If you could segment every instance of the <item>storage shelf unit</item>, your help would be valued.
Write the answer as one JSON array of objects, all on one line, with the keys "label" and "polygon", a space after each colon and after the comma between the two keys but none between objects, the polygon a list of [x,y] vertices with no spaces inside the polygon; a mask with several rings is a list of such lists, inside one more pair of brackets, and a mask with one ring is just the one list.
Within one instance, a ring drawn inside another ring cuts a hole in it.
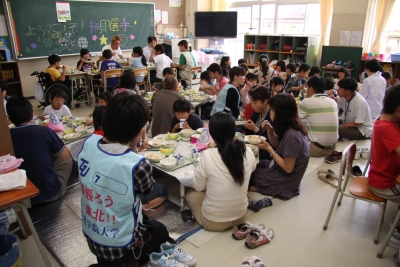
[{"label": "storage shelf unit", "polygon": [[[244,38],[244,57],[243,57],[246,61],[248,66],[251,67],[255,66],[261,54],[267,54],[270,61],[275,60],[284,60],[290,58],[291,62],[297,63],[306,63],[312,66],[316,65],[316,59],[318,47],[318,37],[298,36],[290,36],[268,35],[245,35]],[[282,51],[282,47],[286,44],[292,44],[292,51],[288,52]],[[301,53],[295,52],[296,47],[303,46],[307,44],[305,53]],[[277,51],[271,50],[271,48],[277,39],[279,42],[279,50]],[[248,57],[254,54],[254,63],[249,64]],[[266,44],[266,50],[258,50],[260,44]],[[253,44],[252,49],[248,49],[247,44]]]},{"label": "storage shelf unit", "polygon": [[23,94],[20,75],[19,72],[18,63],[14,61],[0,61],[0,79],[7,84],[8,88],[7,91],[7,95],[14,96],[23,96]]}]

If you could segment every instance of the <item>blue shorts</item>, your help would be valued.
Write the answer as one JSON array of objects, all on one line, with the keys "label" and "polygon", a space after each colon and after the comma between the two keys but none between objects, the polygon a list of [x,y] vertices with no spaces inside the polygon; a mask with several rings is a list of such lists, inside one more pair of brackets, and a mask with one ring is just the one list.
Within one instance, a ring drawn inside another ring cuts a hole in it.
[{"label": "blue shorts", "polygon": [[165,199],[168,197],[168,193],[167,189],[164,185],[155,183],[157,184],[154,184],[152,189],[150,193],[147,195],[146,196],[142,195],[140,197],[142,204],[147,204],[151,201],[157,198],[161,198]]}]

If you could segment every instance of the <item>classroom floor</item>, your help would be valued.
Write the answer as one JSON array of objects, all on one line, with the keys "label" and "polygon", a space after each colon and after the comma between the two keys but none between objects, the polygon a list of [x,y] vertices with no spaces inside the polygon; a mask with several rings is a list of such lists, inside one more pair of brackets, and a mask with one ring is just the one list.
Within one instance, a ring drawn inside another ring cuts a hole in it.
[{"label": "classroom floor", "polygon": [[[282,266],[323,266],[327,267],[346,266],[395,266],[393,259],[396,250],[392,248],[386,248],[382,259],[375,258],[383,239],[389,229],[389,225],[397,211],[397,205],[391,202],[388,203],[380,236],[380,242],[377,246],[373,242],[373,238],[376,228],[380,209],[377,205],[348,198],[344,198],[341,206],[334,209],[327,231],[322,229],[335,191],[334,187],[318,179],[317,172],[319,168],[330,168],[338,174],[340,163],[332,164],[325,163],[322,158],[310,158],[307,171],[302,181],[300,195],[286,201],[272,199],[273,206],[269,207],[248,215],[247,221],[254,223],[262,223],[274,230],[274,238],[270,243],[251,250],[246,248],[243,241],[233,240],[230,229],[222,232],[198,248],[186,241],[179,244],[183,249],[197,258],[196,266],[205,267],[239,267],[243,258],[247,256],[255,255],[261,258],[267,267]],[[36,267],[45,266],[32,235],[26,240],[21,240],[23,253],[22,260],[25,266]],[[177,204],[179,199],[179,185],[177,181],[172,179],[162,179],[169,191],[169,198]],[[72,110],[73,115],[87,116],[93,109],[87,106]],[[337,151],[342,151],[351,142],[338,142]],[[358,165],[363,171],[366,159],[354,160],[354,165]],[[356,145],[369,146],[370,140],[356,141]],[[53,267],[60,266],[52,256],[48,254]],[[34,109],[35,115],[41,109]],[[38,102],[36,100],[32,100],[33,105]],[[75,244],[65,244],[65,246],[72,246]]]}]

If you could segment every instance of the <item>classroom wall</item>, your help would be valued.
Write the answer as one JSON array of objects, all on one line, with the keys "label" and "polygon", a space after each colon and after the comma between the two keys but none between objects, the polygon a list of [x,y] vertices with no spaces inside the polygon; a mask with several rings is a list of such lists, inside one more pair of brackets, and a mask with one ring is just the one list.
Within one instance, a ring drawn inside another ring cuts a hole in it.
[{"label": "classroom wall", "polygon": [[[176,34],[174,35],[182,36],[183,32],[178,28],[181,22],[186,23],[185,10],[185,0],[183,2],[183,6],[179,8],[169,8],[169,0],[106,0],[113,2],[144,2],[155,3],[155,10],[168,11],[168,25],[165,25],[165,32],[172,32]],[[48,65],[47,57],[39,59],[19,60],[18,63],[21,78],[22,82],[22,86],[23,92],[25,97],[30,97],[34,96],[34,88],[37,81],[37,77],[31,77],[30,74],[35,71],[41,71],[45,69]],[[75,68],[79,58],[78,54],[77,56],[63,56],[61,64],[69,66]],[[131,52],[123,52],[125,57],[131,57]],[[90,57],[94,60],[98,60],[98,57]]]},{"label": "classroom wall", "polygon": [[340,35],[341,31],[364,31],[364,27],[366,18],[368,4],[368,0],[351,0],[353,1],[345,0],[334,0],[334,1],[331,30],[330,37],[329,45],[334,46],[339,45],[340,41]]}]

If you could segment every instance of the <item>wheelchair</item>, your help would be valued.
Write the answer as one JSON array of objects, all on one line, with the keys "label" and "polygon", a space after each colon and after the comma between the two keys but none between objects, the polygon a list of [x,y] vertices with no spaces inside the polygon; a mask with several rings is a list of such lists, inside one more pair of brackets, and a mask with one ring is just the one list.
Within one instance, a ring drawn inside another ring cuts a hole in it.
[{"label": "wheelchair", "polygon": [[[39,101],[40,105],[38,105],[38,108],[42,107],[41,106],[45,107],[51,104],[51,100],[50,96],[52,91],[56,89],[59,89],[65,92],[66,97],[65,101],[65,105],[71,108],[72,98],[71,93],[71,89],[67,86],[59,82],[52,81],[52,80],[49,74],[47,73],[35,71],[31,75],[31,76],[35,76],[38,78],[38,82],[42,88],[44,92],[44,100],[43,102]],[[82,94],[78,94],[77,93],[76,98],[80,98]]]}]

